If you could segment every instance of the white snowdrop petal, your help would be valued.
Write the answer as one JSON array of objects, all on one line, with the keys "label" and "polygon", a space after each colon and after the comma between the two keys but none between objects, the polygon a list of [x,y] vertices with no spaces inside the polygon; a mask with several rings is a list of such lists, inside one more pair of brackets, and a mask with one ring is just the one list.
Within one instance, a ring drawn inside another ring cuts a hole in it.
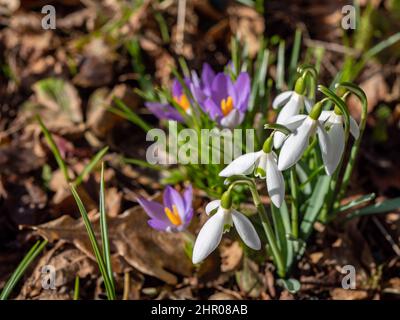
[{"label": "white snowdrop petal", "polygon": [[239,235],[245,244],[249,247],[255,250],[259,250],[261,247],[261,242],[257,233],[254,227],[248,218],[244,215],[238,211],[232,209],[232,217],[233,223]]},{"label": "white snowdrop petal", "polygon": [[233,175],[238,175],[247,173],[251,168],[253,168],[255,163],[259,158],[262,154],[262,150],[258,152],[248,153],[241,156],[236,159],[232,162],[225,168],[219,173],[219,176],[224,177],[229,177]]},{"label": "white snowdrop petal", "polygon": [[193,251],[192,260],[194,264],[196,264],[202,261],[213,251],[217,248],[221,240],[223,232],[225,218],[225,214],[222,208],[220,208],[217,213],[210,218],[203,226],[199,233],[195,242]]},{"label": "white snowdrop petal", "polygon": [[358,123],[356,122],[354,118],[350,116],[350,132],[356,140],[357,139],[359,138],[359,134],[360,132]]},{"label": "white snowdrop petal", "polygon": [[322,111],[319,118],[317,119],[324,122],[329,119],[332,114],[333,111],[329,111],[323,110],[325,111]]},{"label": "white snowdrop petal", "polygon": [[213,210],[217,209],[220,205],[221,200],[217,199],[219,200],[214,200],[208,203],[205,208],[206,214],[209,215]]},{"label": "white snowdrop petal", "polygon": [[332,153],[336,151],[330,147],[330,140],[326,131],[322,123],[318,123],[317,131],[319,144],[323,161],[325,168],[326,173],[331,176],[331,170],[329,169],[333,167],[332,160]]},{"label": "white snowdrop petal", "polygon": [[[285,122],[279,123],[285,126],[290,130],[293,131],[301,125],[302,123],[307,117],[306,115],[301,115],[295,114],[297,115],[292,116],[284,121]],[[274,135],[274,147],[275,149],[279,149],[282,145],[286,137],[285,134],[284,134],[280,132],[276,132]]]},{"label": "white snowdrop petal", "polygon": [[266,180],[268,193],[274,205],[279,208],[281,205],[284,198],[285,190],[285,186],[284,179],[282,173],[278,168],[276,161],[272,153],[267,155],[267,167]]},{"label": "white snowdrop petal", "polygon": [[259,178],[265,178],[266,173],[267,161],[267,154],[263,152],[258,161],[255,170],[254,175]]},{"label": "white snowdrop petal", "polygon": [[342,157],[344,151],[345,143],[345,138],[344,129],[342,124],[333,124],[330,128],[328,132],[328,136],[330,141],[330,145],[331,153],[330,151],[331,160],[327,163],[326,170],[328,175],[332,175],[335,171]]},{"label": "white snowdrop petal", "polygon": [[273,108],[276,109],[282,106],[289,100],[293,93],[293,91],[285,91],[278,95],[274,100],[272,104]]},{"label": "white snowdrop petal", "polygon": [[310,99],[306,97],[304,97],[304,102],[305,108],[308,114],[310,112],[313,106],[314,102]]},{"label": "white snowdrop petal", "polygon": [[289,119],[295,115],[299,115],[300,109],[304,103],[304,97],[294,92],[291,97],[287,103],[282,109],[279,114],[277,118],[277,123],[282,124],[288,122]]},{"label": "white snowdrop petal", "polygon": [[289,136],[284,143],[281,150],[278,161],[278,170],[282,171],[287,169],[296,163],[301,157],[303,153],[308,145],[309,141],[309,137],[315,132],[317,121],[307,117],[299,127],[291,134]]}]

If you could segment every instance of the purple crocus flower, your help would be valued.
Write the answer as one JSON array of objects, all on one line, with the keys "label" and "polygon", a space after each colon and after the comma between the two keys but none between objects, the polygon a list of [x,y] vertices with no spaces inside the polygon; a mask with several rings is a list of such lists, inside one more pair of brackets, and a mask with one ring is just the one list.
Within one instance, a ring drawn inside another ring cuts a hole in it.
[{"label": "purple crocus flower", "polygon": [[183,231],[187,228],[193,216],[192,200],[193,194],[191,185],[184,190],[182,197],[175,189],[170,186],[167,186],[163,195],[163,204],[154,201],[150,201],[143,198],[142,197],[138,198],[138,202],[142,207],[150,218],[147,223],[153,228],[157,230],[171,232]]},{"label": "purple crocus flower", "polygon": [[212,80],[209,96],[202,102],[203,107],[213,120],[217,120],[223,127],[233,128],[240,124],[243,121],[245,113],[247,109],[251,90],[250,85],[250,78],[247,72],[240,73],[235,82],[232,81],[229,75],[221,72],[216,75]]},{"label": "purple crocus flower", "polygon": [[[172,106],[168,103],[154,102],[146,102],[145,105],[153,114],[161,120],[167,119],[168,120],[175,120],[179,122],[183,122],[184,120],[180,112],[176,108]],[[177,79],[174,79],[171,92],[172,96],[175,101],[186,113],[190,113],[190,102],[183,89],[181,85]],[[185,79],[186,84],[189,88],[191,83],[190,79]]]},{"label": "purple crocus flower", "polygon": [[212,84],[216,74],[213,70],[208,63],[204,63],[202,68],[201,79],[195,71],[192,71],[192,80],[190,85],[190,89],[194,97],[201,107],[207,98],[211,96],[211,92]]}]

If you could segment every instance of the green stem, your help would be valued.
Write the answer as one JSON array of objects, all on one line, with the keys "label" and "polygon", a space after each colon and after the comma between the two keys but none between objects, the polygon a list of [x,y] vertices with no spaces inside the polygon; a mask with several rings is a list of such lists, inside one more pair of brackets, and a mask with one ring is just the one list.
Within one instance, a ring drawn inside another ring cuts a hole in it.
[{"label": "green stem", "polygon": [[367,98],[365,94],[362,89],[350,83],[342,83],[337,86],[342,86],[349,90],[357,96],[361,102],[362,108],[361,119],[359,129],[360,130],[358,139],[355,142],[352,148],[348,164],[347,165],[343,177],[342,184],[337,198],[339,202],[344,196],[347,190],[350,180],[351,176],[356,160],[359,151],[362,138],[366,125],[368,113],[368,105]]},{"label": "green stem", "polygon": [[276,239],[270,222],[265,208],[262,202],[253,179],[248,178],[243,176],[242,178],[236,177],[230,177],[238,179],[230,184],[228,191],[230,191],[235,185],[240,184],[244,184],[248,186],[251,192],[253,199],[255,205],[262,223],[263,228],[267,238],[268,243],[271,249],[272,256],[277,268],[277,273],[281,278],[285,278],[286,274],[285,264],[280,251],[278,247]]},{"label": "green stem", "polygon": [[264,229],[264,231],[267,237],[268,242],[270,246],[273,257],[276,264],[278,274],[281,278],[285,278],[286,274],[286,271],[283,259],[281,253],[278,248],[275,236],[268,218],[266,210],[256,189],[254,184],[250,189],[252,194],[254,203],[256,207]]},{"label": "green stem", "polygon": [[293,167],[290,172],[291,196],[292,194],[291,212],[292,234],[295,239],[299,238],[298,237],[298,232],[299,228],[298,221],[299,214],[298,205],[298,183],[297,181],[295,167]]}]

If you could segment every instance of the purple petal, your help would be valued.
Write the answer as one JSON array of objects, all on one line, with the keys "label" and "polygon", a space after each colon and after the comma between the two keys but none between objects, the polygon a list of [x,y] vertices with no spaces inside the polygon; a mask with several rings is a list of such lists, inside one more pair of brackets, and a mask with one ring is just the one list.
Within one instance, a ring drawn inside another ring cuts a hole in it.
[{"label": "purple petal", "polygon": [[229,83],[231,83],[229,76],[223,73],[218,73],[215,77],[212,83],[212,98],[217,105],[221,105],[220,104],[222,100],[227,98],[229,94],[228,89]]},{"label": "purple petal", "polygon": [[203,109],[203,103],[208,96],[201,87],[197,86],[193,83],[192,83],[190,87],[190,89],[195,99],[200,105]]},{"label": "purple petal", "polygon": [[158,118],[161,120],[167,119],[170,120],[175,120],[179,122],[183,122],[184,121],[182,116],[181,115],[175,108],[170,105],[166,103],[152,102],[146,102],[145,105],[148,109],[151,112]]},{"label": "purple petal", "polygon": [[187,228],[191,221],[194,215],[194,211],[195,210],[191,209],[186,213],[185,220],[183,222],[183,227],[184,229]]},{"label": "purple petal", "polygon": [[148,219],[148,224],[154,229],[161,231],[167,231],[168,228],[172,228],[173,226],[172,224],[156,219],[150,219],[149,221]]},{"label": "purple petal", "polygon": [[207,98],[204,102],[203,104],[206,111],[210,116],[212,120],[214,120],[219,117],[222,117],[223,115],[221,109],[215,103],[211,98]]},{"label": "purple petal", "polygon": [[137,200],[139,204],[150,218],[165,222],[165,223],[169,223],[169,221],[164,212],[164,208],[160,203],[153,201],[146,200],[145,198],[139,197]]},{"label": "purple petal", "polygon": [[169,208],[172,212],[173,210],[173,205],[175,205],[176,206],[181,219],[183,221],[185,217],[185,206],[184,201],[178,191],[176,191],[173,187],[169,186],[167,186],[164,192],[163,198],[164,206]]},{"label": "purple petal", "polygon": [[212,85],[212,83],[215,77],[215,73],[208,63],[204,63],[202,68],[202,72],[201,77],[202,83],[204,87],[210,89]]},{"label": "purple petal", "polygon": [[172,89],[172,96],[180,98],[183,93],[183,89],[181,85],[177,79],[175,79],[173,80]]},{"label": "purple petal", "polygon": [[192,208],[193,194],[193,190],[192,185],[190,185],[184,190],[183,197],[185,207],[185,211],[187,211]]},{"label": "purple petal", "polygon": [[250,78],[247,72],[242,72],[238,77],[234,85],[235,90],[237,94],[237,101],[235,101],[235,107],[242,112],[246,111],[248,106],[248,102],[250,95],[251,88],[250,83]]}]

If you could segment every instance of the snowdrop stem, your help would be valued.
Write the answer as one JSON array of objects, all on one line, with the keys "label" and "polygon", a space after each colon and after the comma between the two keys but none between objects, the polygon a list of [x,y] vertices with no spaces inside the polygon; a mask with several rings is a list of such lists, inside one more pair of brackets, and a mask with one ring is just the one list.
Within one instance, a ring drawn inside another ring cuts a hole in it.
[{"label": "snowdrop stem", "polygon": [[282,255],[278,247],[276,239],[270,222],[268,219],[267,213],[265,207],[262,202],[258,192],[254,183],[249,186],[250,190],[252,194],[253,200],[258,212],[260,218],[262,223],[263,228],[267,238],[275,264],[276,264],[278,274],[281,278],[285,278],[286,272],[285,266]]},{"label": "snowdrop stem", "polygon": [[290,174],[291,196],[292,196],[291,211],[291,212],[292,234],[294,238],[298,239],[298,232],[299,228],[298,221],[299,212],[298,203],[298,185],[295,166],[291,168]]},{"label": "snowdrop stem", "polygon": [[253,201],[256,207],[265,233],[267,238],[268,243],[270,247],[272,256],[277,268],[277,272],[280,277],[284,278],[286,275],[286,271],[285,266],[282,255],[278,247],[276,238],[273,230],[271,226],[271,222],[269,221],[266,209],[263,204],[260,197],[253,179],[242,177],[237,176],[235,177],[230,177],[235,179],[229,186],[227,192],[231,192],[233,187],[239,184],[243,184],[248,186],[252,195]]},{"label": "snowdrop stem", "polygon": [[368,112],[368,105],[367,98],[363,90],[359,87],[351,83],[345,82],[336,85],[337,88],[342,87],[354,93],[361,102],[362,108],[360,124],[360,131],[358,139],[355,142],[351,150],[349,161],[346,167],[339,193],[337,200],[340,201],[346,193],[354,166],[359,150],[361,141],[366,124]]}]

